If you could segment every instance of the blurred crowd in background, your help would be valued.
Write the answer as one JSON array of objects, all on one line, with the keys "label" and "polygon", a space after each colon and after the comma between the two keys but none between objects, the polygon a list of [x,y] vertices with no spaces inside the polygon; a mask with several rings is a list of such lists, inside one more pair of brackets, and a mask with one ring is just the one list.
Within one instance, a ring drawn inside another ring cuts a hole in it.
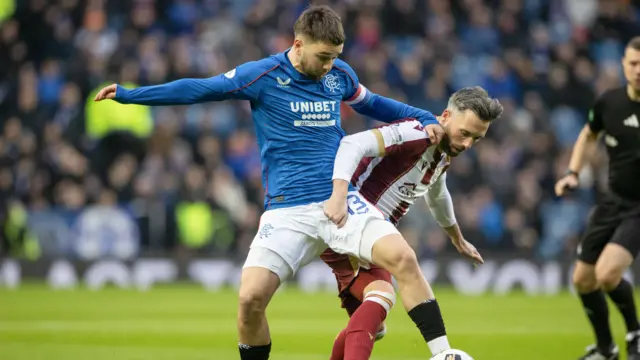
[{"label": "blurred crowd in background", "polygon": [[[128,258],[143,254],[166,252],[243,259],[263,209],[260,163],[248,102],[209,103],[195,106],[150,108],[91,101],[99,88],[114,81],[129,87],[157,84],[187,77],[207,77],[222,73],[241,63],[286,50],[293,41],[292,25],[309,1],[282,0],[0,0],[0,214],[3,253],[33,259],[60,256],[88,259],[110,256]],[[624,84],[620,64],[625,43],[640,32],[640,0],[335,0],[313,2],[329,4],[342,15],[347,37],[343,58],[356,70],[362,83],[375,92],[439,114],[446,108],[448,96],[461,86],[482,85],[505,106],[505,115],[490,128],[488,138],[452,162],[448,179],[459,222],[467,239],[484,251],[527,254],[543,260],[571,256],[598,192],[606,187],[606,159],[602,154],[583,172],[581,189],[562,201],[553,196],[553,182],[565,171],[571,149],[594,99],[605,90]],[[423,259],[453,250],[421,200],[400,224],[404,235]],[[343,106],[342,125],[348,134],[366,129],[378,124]]]}]

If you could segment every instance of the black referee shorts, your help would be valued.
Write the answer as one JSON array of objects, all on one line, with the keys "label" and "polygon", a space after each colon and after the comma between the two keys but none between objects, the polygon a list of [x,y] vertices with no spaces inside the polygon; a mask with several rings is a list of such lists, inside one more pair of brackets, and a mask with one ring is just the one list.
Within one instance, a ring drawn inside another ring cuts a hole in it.
[{"label": "black referee shorts", "polygon": [[597,205],[590,217],[585,233],[583,235],[581,243],[578,248],[578,259],[588,264],[595,265],[605,246],[609,243],[615,243],[623,247],[629,251],[634,258],[637,256],[640,250],[640,203],[625,201],[609,194],[601,203]]}]

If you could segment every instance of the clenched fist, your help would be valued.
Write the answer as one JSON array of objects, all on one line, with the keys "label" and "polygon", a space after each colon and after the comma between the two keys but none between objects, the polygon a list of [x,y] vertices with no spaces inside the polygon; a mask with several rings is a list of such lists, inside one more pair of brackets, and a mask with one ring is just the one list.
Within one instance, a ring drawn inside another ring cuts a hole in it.
[{"label": "clenched fist", "polygon": [[338,228],[342,228],[346,223],[348,217],[347,202],[346,197],[333,194],[325,203],[323,207],[324,213],[330,220],[338,226]]},{"label": "clenched fist", "polygon": [[442,139],[445,135],[445,131],[443,127],[441,125],[437,124],[431,124],[424,127],[424,131],[427,135],[428,136],[431,143],[432,144],[439,144]]},{"label": "clenched fist", "polygon": [[577,188],[579,184],[579,180],[577,175],[572,173],[566,175],[558,181],[556,182],[555,187],[555,192],[557,196],[562,196],[566,194],[570,190]]}]

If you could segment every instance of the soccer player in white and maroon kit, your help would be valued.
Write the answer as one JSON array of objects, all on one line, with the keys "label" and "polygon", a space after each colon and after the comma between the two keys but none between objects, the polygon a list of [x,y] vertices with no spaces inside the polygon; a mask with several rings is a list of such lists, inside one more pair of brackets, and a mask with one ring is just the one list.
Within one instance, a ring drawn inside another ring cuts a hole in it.
[{"label": "soccer player in white and maroon kit", "polygon": [[[336,196],[336,186],[343,186],[349,182],[358,189],[359,195],[379,210],[395,226],[418,198],[424,196],[435,219],[447,233],[460,253],[476,263],[482,263],[482,258],[473,245],[464,239],[456,222],[451,197],[446,186],[446,172],[451,159],[469,148],[485,136],[491,122],[502,114],[502,107],[497,100],[491,98],[481,87],[463,88],[451,96],[448,107],[438,119],[445,129],[446,137],[438,144],[432,144],[424,133],[422,125],[414,119],[404,119],[382,127],[348,136],[342,139],[334,164],[334,195],[325,205],[325,214],[339,226],[345,223],[347,216],[357,215],[357,208],[350,199],[346,210],[341,213],[340,201],[346,202]],[[330,360],[360,360],[369,359],[375,339],[384,335],[383,321],[396,300],[389,272],[383,268],[394,264],[372,264],[328,249],[320,257],[334,270],[343,304],[351,317],[348,326],[336,338]],[[449,348],[443,321],[438,305],[430,288],[431,300],[417,306],[418,311],[413,310],[408,313],[416,323],[434,355]],[[370,254],[375,263],[375,248],[381,242],[384,247],[385,235],[377,240],[374,232],[364,232],[358,245],[362,254]],[[414,253],[412,259],[417,262]]]}]

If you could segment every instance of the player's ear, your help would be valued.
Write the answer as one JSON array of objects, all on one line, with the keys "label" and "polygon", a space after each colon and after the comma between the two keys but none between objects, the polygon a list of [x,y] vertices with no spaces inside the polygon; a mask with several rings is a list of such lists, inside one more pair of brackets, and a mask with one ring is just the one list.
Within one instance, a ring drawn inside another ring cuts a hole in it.
[{"label": "player's ear", "polygon": [[296,36],[293,43],[293,49],[295,52],[297,56],[301,56],[302,48],[304,44],[303,45],[303,41],[300,37]]},{"label": "player's ear", "polygon": [[451,116],[451,112],[447,109],[445,109],[440,117],[440,123],[443,127],[444,126],[449,122]]}]

